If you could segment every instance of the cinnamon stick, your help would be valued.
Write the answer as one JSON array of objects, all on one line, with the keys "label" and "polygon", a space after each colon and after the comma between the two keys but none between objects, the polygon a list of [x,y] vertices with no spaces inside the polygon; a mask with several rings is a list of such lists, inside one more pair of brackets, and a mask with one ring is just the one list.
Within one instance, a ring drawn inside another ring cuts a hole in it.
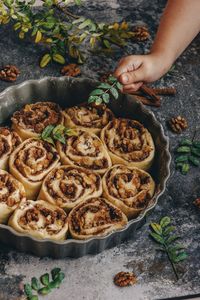
[{"label": "cinnamon stick", "polygon": [[145,97],[143,96],[138,95],[134,95],[134,99],[135,98],[141,102],[145,105],[151,106],[160,107],[161,103],[160,104],[160,100],[155,102],[153,102]]},{"label": "cinnamon stick", "polygon": [[149,96],[149,97],[152,101],[152,102],[156,103],[154,102],[158,102],[160,101],[160,97],[156,95],[156,94],[153,90],[153,89],[149,87],[144,84],[140,87],[140,89],[141,91],[148,96]]}]

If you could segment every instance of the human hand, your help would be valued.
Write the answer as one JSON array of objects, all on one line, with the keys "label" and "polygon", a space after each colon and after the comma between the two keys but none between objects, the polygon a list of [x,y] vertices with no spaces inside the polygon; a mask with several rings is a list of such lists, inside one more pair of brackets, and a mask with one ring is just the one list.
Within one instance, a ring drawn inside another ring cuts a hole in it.
[{"label": "human hand", "polygon": [[118,78],[119,81],[123,84],[123,88],[122,92],[131,94],[139,89],[144,82],[152,82],[158,79],[163,75],[170,69],[171,65],[162,55],[154,54],[150,54],[146,55],[132,55],[124,57],[120,60],[118,65],[113,75]]}]

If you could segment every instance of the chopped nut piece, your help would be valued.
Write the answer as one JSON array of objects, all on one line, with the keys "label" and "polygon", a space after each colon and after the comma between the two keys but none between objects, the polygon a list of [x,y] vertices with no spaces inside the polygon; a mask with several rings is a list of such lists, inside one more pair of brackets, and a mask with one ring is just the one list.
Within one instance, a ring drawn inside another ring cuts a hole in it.
[{"label": "chopped nut piece", "polygon": [[19,69],[16,66],[12,65],[8,65],[4,66],[4,67],[0,69],[0,79],[4,81],[12,82],[16,81],[17,78],[20,73]]},{"label": "chopped nut piece", "polygon": [[135,27],[133,31],[134,33],[134,38],[135,38],[139,41],[143,41],[147,40],[150,36],[150,34],[147,27],[145,26],[138,26],[136,27]]},{"label": "chopped nut piece", "polygon": [[193,202],[196,207],[200,209],[200,198],[198,198]]},{"label": "chopped nut piece", "polygon": [[115,285],[119,286],[120,287],[124,287],[126,286],[135,284],[137,281],[136,276],[131,272],[122,272],[124,271],[117,273],[114,278],[114,281]]},{"label": "chopped nut piece", "polygon": [[61,69],[61,74],[64,76],[68,76],[75,77],[79,75],[80,75],[81,71],[79,67],[77,66],[79,65],[74,64],[70,64],[65,66]]},{"label": "chopped nut piece", "polygon": [[183,117],[179,115],[179,116],[172,118],[171,119],[169,122],[169,125],[172,131],[176,133],[180,133],[188,127],[188,123],[186,119]]}]

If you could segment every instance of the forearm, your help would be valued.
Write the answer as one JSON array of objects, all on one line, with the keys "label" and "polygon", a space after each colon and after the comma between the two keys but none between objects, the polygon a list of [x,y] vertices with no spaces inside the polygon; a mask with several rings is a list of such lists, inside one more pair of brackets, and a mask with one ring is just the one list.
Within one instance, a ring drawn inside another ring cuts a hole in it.
[{"label": "forearm", "polygon": [[168,65],[172,64],[177,58],[185,49],[199,32],[200,30],[200,0],[169,0],[166,7],[163,15],[161,19],[160,25],[153,45],[151,51],[152,54],[161,55],[165,60]]}]

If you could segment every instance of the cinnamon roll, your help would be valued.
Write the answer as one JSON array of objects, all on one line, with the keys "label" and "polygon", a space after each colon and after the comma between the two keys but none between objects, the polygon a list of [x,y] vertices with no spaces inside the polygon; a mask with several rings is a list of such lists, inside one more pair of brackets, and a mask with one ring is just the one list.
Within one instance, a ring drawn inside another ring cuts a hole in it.
[{"label": "cinnamon roll", "polygon": [[74,128],[82,129],[88,131],[92,133],[99,134],[102,128],[108,124],[113,118],[114,116],[111,110],[104,105],[105,104],[100,105],[90,104],[81,104],[80,106],[76,106],[69,108],[68,108],[63,112],[65,120],[65,126],[70,128]]},{"label": "cinnamon roll", "polygon": [[8,163],[9,157],[10,155],[17,146],[21,143],[21,139],[17,133],[16,133],[12,130],[6,127],[0,127],[0,169],[7,170],[8,170]]},{"label": "cinnamon roll", "polygon": [[11,175],[7,172],[3,170],[0,170],[0,223],[6,223],[9,217],[16,208],[21,201],[26,199],[25,192],[25,190],[22,184]]},{"label": "cinnamon roll", "polygon": [[62,209],[45,201],[41,200],[34,201],[30,200],[22,201],[18,207],[8,221],[8,225],[20,233],[28,234],[36,238],[41,239],[62,240],[66,239],[68,228],[67,216],[66,212]]},{"label": "cinnamon roll", "polygon": [[19,111],[16,111],[11,119],[12,121],[12,127],[19,135],[23,140],[30,138],[34,138],[39,136],[45,128],[49,125],[54,125],[63,124],[64,118],[61,111],[60,107],[56,103],[48,102],[36,102],[38,103],[24,105],[26,106]]},{"label": "cinnamon roll", "polygon": [[91,198],[81,203],[73,209],[69,214],[68,220],[69,224],[69,229],[70,233],[73,238],[82,240],[97,236],[104,236],[110,232],[115,231],[124,227],[127,223],[127,218],[123,212],[103,198]]},{"label": "cinnamon roll", "polygon": [[16,178],[24,185],[26,192],[27,199],[36,199],[38,194],[41,187],[42,182],[44,178],[52,169],[58,165],[60,157],[55,149],[48,143],[38,139],[27,139],[21,144],[17,147],[11,155],[9,161],[9,168],[12,175]]},{"label": "cinnamon roll", "polygon": [[102,184],[100,175],[97,174],[87,169],[72,166],[64,166],[58,167],[50,172],[44,180],[42,186],[40,193],[38,197],[40,199],[46,200],[53,204],[55,204],[60,207],[68,211],[81,202],[91,197],[99,197],[102,193]]},{"label": "cinnamon roll", "polygon": [[94,134],[82,130],[78,130],[76,135],[66,138],[66,143],[64,144],[57,142],[57,148],[60,155],[62,164],[69,164],[74,166],[78,166],[83,167],[95,171],[100,174],[104,174],[106,172],[107,168],[111,166],[111,160],[103,144],[99,138]]},{"label": "cinnamon roll", "polygon": [[124,212],[129,219],[130,219],[136,216],[143,210],[146,208],[150,200],[154,196],[155,185],[154,181],[150,175],[146,172],[142,170],[135,167],[130,167],[123,165],[115,165],[106,172],[103,178],[103,194],[105,198]]},{"label": "cinnamon roll", "polygon": [[124,164],[130,166],[134,166],[146,170],[148,170],[152,164],[155,152],[155,148],[153,140],[148,130],[140,123],[138,121],[126,119],[113,119],[101,132],[101,138],[110,154],[113,164]]}]

